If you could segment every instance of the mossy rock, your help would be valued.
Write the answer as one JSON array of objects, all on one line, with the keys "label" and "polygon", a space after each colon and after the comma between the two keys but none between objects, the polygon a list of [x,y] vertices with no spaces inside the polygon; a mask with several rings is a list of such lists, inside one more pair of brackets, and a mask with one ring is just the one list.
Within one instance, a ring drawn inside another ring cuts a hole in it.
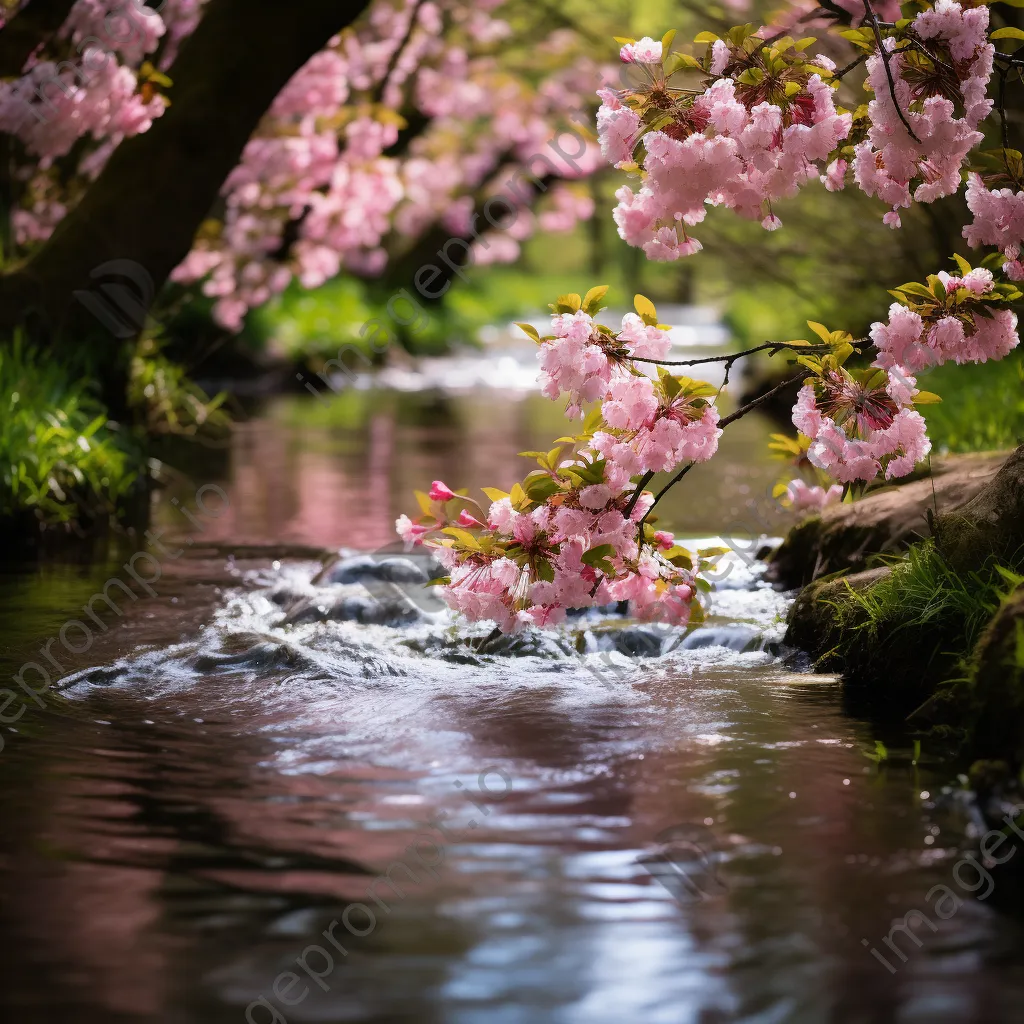
[{"label": "mossy rock", "polygon": [[973,758],[998,758],[1006,760],[1017,770],[1024,766],[1024,589],[1018,589],[993,618],[976,647],[969,681],[953,688],[954,692],[966,690],[970,716],[966,739],[966,753]]},{"label": "mossy rock", "polygon": [[903,628],[890,634],[879,634],[868,627],[868,614],[853,595],[894,579],[891,567],[878,567],[858,573],[821,579],[804,588],[791,610],[785,643],[809,653],[817,671],[841,673],[849,693],[854,694],[871,706],[872,711],[884,717],[905,717],[927,699],[956,666],[957,658],[943,650],[946,633],[941,624],[926,624]]},{"label": "mossy rock", "polygon": [[871,557],[880,554],[898,554],[929,532],[928,513],[937,509],[939,516],[976,497],[994,480],[1007,459],[1006,451],[941,457],[933,460],[931,476],[881,489],[856,502],[834,506],[794,527],[770,559],[767,577],[787,587],[804,586],[817,578],[845,570],[856,572],[866,568]]},{"label": "mossy rock", "polygon": [[[837,578],[822,578],[802,590],[791,612],[786,642],[808,652],[820,670],[841,672],[850,688],[863,690],[878,708],[905,716],[919,707],[919,719],[961,734],[962,746],[973,757],[1024,758],[1024,689],[1020,686],[1024,653],[1024,596],[1016,595],[1001,608],[975,647],[969,681],[942,685],[957,676],[964,676],[970,650],[955,607],[943,616],[900,616],[900,579],[911,567],[903,562],[897,567],[876,569]],[[995,561],[1019,567],[1024,549],[1024,445],[1007,458],[986,485],[964,503],[933,518],[934,549],[946,572],[970,588]],[[885,581],[874,606],[893,609],[887,616],[873,621],[853,593],[865,594]]]},{"label": "mossy rock", "polygon": [[934,523],[936,543],[949,565],[957,571],[965,573],[980,568],[988,558],[997,558],[1009,564],[1017,564],[1024,549],[1024,444],[1011,454],[990,482],[964,503],[936,517]]}]

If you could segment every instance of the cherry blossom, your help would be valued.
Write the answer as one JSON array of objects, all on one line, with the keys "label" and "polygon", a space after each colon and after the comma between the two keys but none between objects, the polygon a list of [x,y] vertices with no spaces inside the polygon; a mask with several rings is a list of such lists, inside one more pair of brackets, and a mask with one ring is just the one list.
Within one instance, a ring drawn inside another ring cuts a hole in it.
[{"label": "cherry blossom", "polygon": [[802,388],[793,411],[794,426],[811,441],[807,454],[811,464],[843,483],[874,480],[883,471],[886,479],[907,475],[930,450],[924,418],[910,407],[917,392],[915,379],[896,367],[883,371],[862,371],[855,375],[839,367],[831,367]]},{"label": "cherry blossom", "polygon": [[803,480],[795,477],[787,486],[785,494],[782,500],[783,504],[796,512],[806,512],[819,513],[831,505],[839,502],[843,495],[842,485],[834,484],[826,488],[816,485],[809,485]]},{"label": "cherry blossom", "polygon": [[[938,0],[933,8],[919,13],[912,25],[914,35],[950,57],[941,66],[955,71],[956,81],[952,85],[922,65],[915,49],[897,49],[892,38],[885,40],[896,90],[890,89],[884,60],[877,53],[867,61],[867,83],[875,95],[867,107],[870,126],[866,140],[855,147],[854,174],[857,183],[868,196],[876,196],[892,208],[885,221],[892,227],[900,226],[899,209],[909,207],[913,201],[928,203],[959,191],[962,167],[968,155],[984,138],[977,126],[991,111],[993,102],[986,94],[993,67],[994,46],[986,40],[989,15],[987,7],[964,8],[954,0]],[[946,94],[954,86],[963,105],[963,116],[957,116],[955,101]],[[912,138],[903,121],[907,122],[917,139]]]},{"label": "cherry blossom", "polygon": [[930,286],[913,290],[899,289],[900,300],[890,306],[888,323],[872,324],[871,339],[879,352],[875,365],[884,368],[901,366],[912,372],[950,361],[960,364],[1002,359],[1019,344],[1016,314],[1004,306],[1017,291],[1011,286],[997,284],[991,271],[985,268],[972,268],[964,260],[961,276],[942,272],[929,279]]},{"label": "cherry blossom", "polygon": [[[710,84],[696,97],[674,99],[668,125],[643,133],[638,112],[623,101],[641,99],[602,89],[598,125],[603,154],[614,165],[628,164],[641,137],[645,151],[643,185],[636,191],[625,185],[619,191],[614,217],[621,237],[631,245],[643,248],[649,260],[669,261],[698,252],[702,246],[687,230],[704,221],[707,206],[724,206],[773,230],[782,225],[771,204],[795,194],[805,182],[821,177],[832,153],[851,130],[852,115],[836,111],[832,89],[823,78],[831,75],[832,62],[822,56],[791,80],[796,91],[788,93],[783,105],[765,100],[760,90],[726,74],[733,59],[749,59],[747,54],[717,39],[707,68]],[[660,78],[654,83],[651,102],[664,104],[665,87]],[[836,161],[829,180],[843,176]]]}]

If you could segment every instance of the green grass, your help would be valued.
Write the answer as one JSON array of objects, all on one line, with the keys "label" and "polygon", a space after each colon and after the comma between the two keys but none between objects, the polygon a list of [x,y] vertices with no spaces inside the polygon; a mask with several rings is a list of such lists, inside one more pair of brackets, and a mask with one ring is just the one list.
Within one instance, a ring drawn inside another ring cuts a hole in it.
[{"label": "green grass", "polygon": [[0,520],[17,519],[29,514],[44,524],[60,524],[116,512],[138,482],[141,456],[123,434],[108,425],[106,411],[81,381],[73,382],[64,369],[50,359],[33,352],[16,339],[10,346],[0,347]]},{"label": "green grass", "polygon": [[947,364],[919,377],[919,386],[939,394],[944,400],[939,404],[923,408],[928,424],[935,451],[965,452],[1012,448],[1024,442],[1024,354],[1015,352],[1002,361],[962,366]]},{"label": "green grass", "polygon": [[[898,645],[905,639],[908,647],[926,659],[939,650],[965,658],[972,651],[983,629],[1012,590],[1024,580],[1012,570],[992,560],[979,571],[963,575],[952,570],[932,541],[928,540],[911,547],[904,559],[886,560],[893,571],[872,586],[859,592],[849,587],[842,600],[833,604],[839,619],[851,624],[849,643],[863,649],[884,639],[886,646]],[[936,646],[930,651],[917,651],[923,638],[932,638]]]}]

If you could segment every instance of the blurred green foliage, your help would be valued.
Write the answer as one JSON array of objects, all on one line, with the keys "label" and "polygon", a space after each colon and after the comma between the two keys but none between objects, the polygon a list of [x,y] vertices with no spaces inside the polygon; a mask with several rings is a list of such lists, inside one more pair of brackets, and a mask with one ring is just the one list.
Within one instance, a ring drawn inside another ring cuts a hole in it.
[{"label": "blurred green foliage", "polygon": [[1012,448],[1024,442],[1024,355],[1017,351],[1002,361],[968,365],[946,364],[918,377],[919,386],[941,395],[943,400],[940,404],[924,407],[922,411],[928,421],[929,433],[936,451],[965,452]]},{"label": "blurred green foliage", "polygon": [[44,524],[68,523],[83,517],[94,518],[118,511],[138,481],[141,456],[128,436],[108,423],[106,411],[91,393],[86,380],[74,380],[61,366],[24,346],[17,337],[11,345],[0,348],[0,402],[5,407],[0,418],[0,521],[30,514]]}]

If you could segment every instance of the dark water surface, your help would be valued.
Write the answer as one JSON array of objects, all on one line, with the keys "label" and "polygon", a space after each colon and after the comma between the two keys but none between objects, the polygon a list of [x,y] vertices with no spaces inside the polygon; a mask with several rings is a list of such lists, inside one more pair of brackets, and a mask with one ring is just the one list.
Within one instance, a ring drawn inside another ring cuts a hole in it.
[{"label": "dark water surface", "polygon": [[[373,549],[389,541],[395,515],[412,510],[411,489],[439,476],[453,486],[506,485],[523,472],[515,457],[565,429],[553,404],[482,390],[455,397],[353,391],[330,403],[280,398],[238,431],[230,452],[197,454],[192,476],[159,495],[153,518],[167,554],[135,564],[155,597],[119,569],[142,544],[139,538],[77,564],[7,565],[0,576],[4,680],[28,660],[47,665],[42,646],[116,573],[133,585],[137,601],[115,590],[124,617],[94,605],[107,627],[79,657],[51,644],[65,679],[0,732],[1,1005],[5,1022],[221,1024],[246,1021],[612,1024],[710,1022],[984,1022],[1022,1019],[1024,948],[1019,924],[988,900],[971,899],[952,874],[974,828],[969,801],[889,734],[888,760],[872,760],[877,733],[845,712],[833,678],[798,673],[777,645],[786,601],[735,558],[707,628],[685,640],[587,618],[558,638],[535,636],[514,652],[475,653],[464,638],[483,634],[429,615],[402,626],[319,620],[281,626],[282,608],[295,600],[326,608],[348,589],[313,584],[321,548]],[[763,498],[777,471],[761,460],[768,422],[747,419],[726,440],[723,458],[693,473],[665,516],[700,537],[778,532],[783,526]],[[940,883],[964,899],[950,918],[894,938],[905,962],[882,943],[890,928]],[[195,505],[203,484],[223,486],[229,506],[206,490],[207,517]],[[75,626],[64,637],[85,645]]]}]

